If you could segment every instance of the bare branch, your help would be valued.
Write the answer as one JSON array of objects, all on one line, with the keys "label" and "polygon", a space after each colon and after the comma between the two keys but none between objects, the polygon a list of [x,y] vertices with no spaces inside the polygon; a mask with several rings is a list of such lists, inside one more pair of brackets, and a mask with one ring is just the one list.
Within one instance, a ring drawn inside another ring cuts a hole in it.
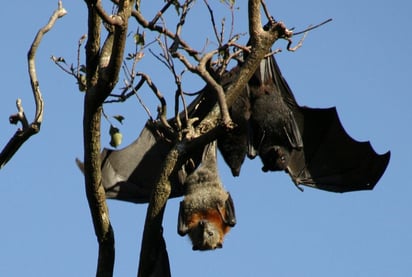
[{"label": "bare branch", "polygon": [[[170,48],[172,53],[176,52],[180,44],[180,42],[181,32],[186,19],[186,17],[189,11],[190,11],[191,5],[193,2],[193,0],[186,0],[184,4],[182,6],[182,12],[178,24],[177,22],[176,30],[174,38],[174,41]],[[190,55],[191,54],[187,51],[189,54]]]},{"label": "bare branch", "polygon": [[331,19],[333,18],[330,18],[326,20],[325,21],[314,26],[310,26],[306,29],[302,31],[294,33],[293,35],[298,35],[304,33],[305,33],[321,26],[333,20]]},{"label": "bare branch", "polygon": [[216,39],[218,40],[218,44],[220,48],[223,42],[223,25],[222,28],[221,34],[219,37],[218,32],[216,27],[216,23],[215,23],[213,11],[209,4],[207,0],[204,0],[204,4],[205,3],[210,15],[212,24]]},{"label": "bare branch", "polygon": [[[270,48],[277,39],[282,38],[286,39],[292,37],[292,32],[281,22],[270,21],[264,30],[260,21],[260,0],[249,0],[249,21],[250,39],[249,44],[251,48],[250,51],[235,77],[226,90],[226,102],[228,107],[230,107],[236,98],[238,94],[243,88],[256,70],[264,56],[270,52]],[[219,114],[219,109],[216,105],[211,111],[196,128],[197,129],[196,133],[200,133],[206,135],[216,132],[216,129],[219,125],[216,119]]]},{"label": "bare branch", "polygon": [[303,33],[304,34],[302,38],[300,39],[298,43],[295,47],[291,47],[292,41],[290,37],[285,39],[288,39],[287,50],[293,52],[299,49],[303,44],[303,42],[306,37],[308,33],[308,32],[325,24],[333,20],[330,18],[321,23],[314,26],[310,26],[304,30],[296,33],[292,34],[293,36],[298,35]]},{"label": "bare branch", "polygon": [[139,264],[138,277],[154,276],[151,274],[156,267],[158,254],[153,252],[159,247],[152,248],[159,244],[159,234],[162,229],[162,224],[164,211],[166,204],[171,192],[171,186],[169,177],[175,168],[179,163],[179,157],[181,157],[183,148],[179,147],[178,143],[168,154],[164,162],[163,169],[153,190],[147,211],[142,241]]},{"label": "bare branch", "polygon": [[208,84],[212,86],[215,91],[217,95],[223,123],[223,126],[225,126],[225,128],[232,128],[233,126],[233,122],[232,122],[230,117],[228,107],[225,98],[225,93],[221,85],[217,83],[215,79],[209,73],[206,68],[206,63],[210,61],[212,57],[217,51],[212,51],[204,56],[199,64],[197,68],[200,75]]},{"label": "bare branch", "polygon": [[[109,32],[109,35],[105,42],[103,49],[100,45],[101,27],[101,22],[102,12],[96,7],[96,3],[101,1],[91,0],[86,0],[88,11],[88,39],[86,45],[86,72],[87,84],[84,105],[83,125],[84,141],[84,166],[86,193],[96,235],[99,245],[99,253],[96,276],[112,276],[114,265],[114,233],[110,222],[109,213],[106,201],[105,193],[102,183],[100,153],[101,148],[100,143],[100,129],[102,109],[102,104],[111,92],[116,84],[118,76],[122,63],[128,27],[128,21],[131,11],[131,7],[134,1],[124,0],[119,2],[117,15],[114,17],[120,20],[114,26],[113,32]],[[100,48],[103,54],[100,57]]]},{"label": "bare branch", "polygon": [[229,129],[233,127],[233,124],[230,117],[227,105],[225,99],[225,93],[222,87],[210,74],[207,69],[207,64],[218,51],[214,50],[204,55],[201,59],[198,66],[195,66],[190,63],[185,56],[180,53],[174,53],[177,57],[190,71],[198,74],[206,83],[210,85],[217,94],[219,106],[221,110],[221,115],[223,126]]},{"label": "bare branch", "polygon": [[181,119],[179,115],[179,98],[183,99],[182,100],[183,105],[184,109],[185,122],[189,121],[188,120],[188,114],[187,107],[183,92],[180,80],[180,78],[177,79],[177,75],[176,77],[177,89],[175,93],[175,117],[178,130],[180,131],[182,130],[182,126]]},{"label": "bare branch", "polygon": [[183,105],[186,123],[188,119],[187,107],[184,96],[181,84],[181,77],[184,71],[180,74],[177,74],[175,67],[174,62],[170,49],[167,44],[167,40],[168,36],[164,35],[164,42],[161,41],[160,38],[156,38],[163,52],[164,53],[159,56],[155,54],[149,49],[150,52],[159,60],[172,72],[177,88],[175,92],[175,117],[178,130],[181,131],[182,127],[181,119],[179,115],[179,96],[181,97]]},{"label": "bare branch", "polygon": [[121,26],[124,24],[124,20],[121,16],[115,15],[109,15],[104,9],[102,5],[101,0],[97,0],[95,6],[96,10],[98,14],[105,23],[115,26]]},{"label": "bare branch", "polygon": [[167,1],[167,2],[163,8],[158,12],[149,24],[152,26],[154,26],[159,19],[173,3],[173,1]]},{"label": "bare branch", "polygon": [[58,1],[58,8],[54,11],[47,24],[39,30],[29,50],[27,58],[28,58],[28,69],[30,78],[30,82],[35,102],[36,110],[33,122],[29,125],[23,111],[21,101],[17,100],[18,114],[10,116],[10,122],[13,123],[22,122],[22,129],[17,131],[4,148],[0,154],[0,169],[9,161],[27,139],[33,135],[39,132],[43,117],[44,105],[36,72],[35,57],[38,48],[43,37],[54,25],[57,20],[67,14],[67,12],[63,7],[62,1]]},{"label": "bare branch", "polygon": [[297,45],[293,47],[291,47],[292,41],[289,37],[287,40],[288,40],[287,49],[289,51],[294,52],[300,48],[303,44],[303,42],[306,37],[308,33],[308,32],[307,30],[299,41]]},{"label": "bare branch", "polygon": [[[133,91],[139,102],[142,106],[143,108],[146,112],[148,116],[150,121],[152,122],[154,121],[153,117],[150,112],[149,108],[145,105],[142,99],[137,92],[137,90],[133,89]],[[142,84],[144,83],[144,79],[142,78],[140,82],[139,81],[139,85],[141,82]]]},{"label": "bare branch", "polygon": [[161,105],[158,109],[159,113],[159,118],[162,124],[169,129],[172,130],[172,128],[167,121],[167,114],[166,116],[167,111],[167,107],[166,100],[148,75],[138,71],[137,75],[142,77],[146,82],[152,90],[158,99],[160,101]]},{"label": "bare branch", "polygon": [[28,53],[28,69],[30,77],[30,81],[36,104],[36,111],[35,120],[34,120],[37,124],[41,124],[43,116],[43,102],[42,97],[39,86],[39,82],[37,78],[36,68],[35,63],[35,55],[42,39],[44,34],[46,34],[53,26],[56,20],[64,16],[68,12],[63,8],[61,0],[58,3],[58,8],[53,14],[46,25],[41,29],[40,29],[35,38]]},{"label": "bare branch", "polygon": [[78,42],[77,55],[77,72],[76,76],[79,81],[80,78],[80,54],[81,50],[80,50],[82,45],[84,41],[87,37],[87,35],[85,34],[81,36]]},{"label": "bare branch", "polygon": [[271,16],[269,11],[264,0],[261,0],[262,7],[266,16],[268,21],[270,21],[274,20],[272,16]]},{"label": "bare branch", "polygon": [[9,119],[10,123],[12,124],[16,124],[19,122],[21,122],[22,126],[23,131],[24,130],[28,128],[29,128],[29,124],[23,109],[21,99],[17,99],[16,102],[16,106],[18,111],[19,112],[15,114],[10,116]]},{"label": "bare branch", "polygon": [[67,66],[66,62],[65,62],[64,58],[60,57],[56,57],[52,55],[51,58],[51,59],[61,70],[70,75],[76,76],[71,70],[64,66],[62,66],[62,63],[66,65]]},{"label": "bare branch", "polygon": [[251,38],[252,39],[256,38],[258,34],[262,32],[261,18],[260,11],[260,5],[261,1],[259,0],[249,0],[248,2],[249,22],[249,31]]},{"label": "bare branch", "polygon": [[[156,25],[151,25],[144,17],[140,12],[141,11],[133,10],[132,15],[142,27],[149,29],[149,30],[157,32],[165,35],[173,40],[177,39],[174,33],[167,29],[162,26]],[[200,57],[198,51],[195,50],[190,47],[185,41],[180,38],[179,39],[179,43],[186,52],[196,60],[199,61]]]},{"label": "bare branch", "polygon": [[60,57],[51,56],[51,60],[62,70],[66,73],[74,77],[77,81],[78,87],[80,91],[85,91],[86,89],[86,78],[84,74],[81,74],[81,72],[84,68],[84,66],[80,64],[80,50],[83,43],[87,36],[83,35],[79,40],[78,42],[77,53],[77,65],[75,68],[72,63],[70,67],[69,67],[66,62],[64,58]]}]

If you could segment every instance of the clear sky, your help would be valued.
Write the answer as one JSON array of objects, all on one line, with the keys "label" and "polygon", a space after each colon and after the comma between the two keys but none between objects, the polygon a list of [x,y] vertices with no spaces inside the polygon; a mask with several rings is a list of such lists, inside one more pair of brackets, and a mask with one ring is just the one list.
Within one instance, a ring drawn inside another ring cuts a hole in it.
[{"label": "clear sky", "polygon": [[[233,178],[223,161],[219,160],[221,178],[235,201],[238,223],[226,238],[223,249],[210,252],[193,252],[188,238],[179,236],[176,231],[178,198],[168,202],[164,223],[165,234],[173,276],[329,276],[409,276],[412,272],[412,186],[409,174],[412,169],[411,93],[410,89],[412,54],[410,30],[412,23],[410,1],[354,1],[298,0],[294,1],[267,1],[272,16],[299,30],[333,17],[333,22],[309,33],[302,48],[294,53],[284,51],[277,55],[278,62],[300,105],[315,107],[337,107],[343,126],[352,137],[361,141],[370,140],[378,154],[390,150],[392,154],[387,170],[373,191],[337,194],[306,188],[303,193],[296,189],[285,173],[262,173],[260,160],[246,161],[239,178]],[[82,157],[82,114],[83,94],[78,92],[74,79],[60,71],[50,60],[51,55],[62,56],[70,63],[75,61],[77,41],[86,31],[86,8],[83,1],[64,1],[68,13],[44,39],[37,54],[37,69],[45,104],[45,116],[41,132],[30,139],[0,172],[0,276],[93,276],[96,270],[97,244],[85,195],[83,177],[74,164],[75,157]],[[58,1],[42,1],[21,2],[5,1],[0,12],[2,27],[2,49],[0,53],[3,69],[0,78],[2,85],[0,108],[0,146],[4,146],[17,128],[8,124],[8,116],[16,112],[15,99],[21,97],[29,120],[33,119],[33,103],[26,66],[26,53],[39,27],[46,23]],[[115,276],[136,276],[146,206],[110,200],[108,205],[116,239]],[[113,105],[107,108],[109,114],[121,113],[127,116],[123,129],[125,146],[138,135],[147,118],[135,99],[124,105]],[[201,48],[207,36],[214,43],[207,14],[202,1],[198,1],[189,19],[198,21],[184,27],[184,37]],[[152,79],[166,95],[174,92],[169,73],[153,75],[164,70],[164,65],[154,61],[140,64],[139,70],[152,74]],[[237,1],[240,6],[235,23],[236,32],[247,32],[245,1]],[[184,78],[186,89],[194,91],[204,86],[199,80],[191,80],[188,73]],[[157,104],[146,87],[143,92],[150,107]],[[108,148],[109,138],[105,131],[101,142]],[[280,40],[274,47],[285,48],[286,43]],[[153,45],[154,52],[160,51]]]}]

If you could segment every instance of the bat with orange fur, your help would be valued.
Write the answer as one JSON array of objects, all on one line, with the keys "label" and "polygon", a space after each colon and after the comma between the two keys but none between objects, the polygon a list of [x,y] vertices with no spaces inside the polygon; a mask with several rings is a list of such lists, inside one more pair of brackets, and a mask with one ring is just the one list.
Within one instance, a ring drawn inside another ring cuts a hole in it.
[{"label": "bat with orange fur", "polygon": [[225,190],[221,181],[218,175],[216,156],[217,149],[216,144],[216,140],[207,145],[204,150],[200,166],[186,178],[184,185],[185,189],[184,200],[180,202],[178,221],[178,233],[182,236],[189,235],[193,246],[193,250],[210,250],[223,247],[223,238],[236,223],[234,205],[230,194]]}]

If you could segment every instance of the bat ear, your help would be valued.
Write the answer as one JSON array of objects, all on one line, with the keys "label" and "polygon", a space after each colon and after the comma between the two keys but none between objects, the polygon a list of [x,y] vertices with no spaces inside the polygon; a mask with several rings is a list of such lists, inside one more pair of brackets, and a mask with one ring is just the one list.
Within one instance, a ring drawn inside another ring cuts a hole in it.
[{"label": "bat ear", "polygon": [[228,193],[228,198],[225,202],[225,214],[224,221],[227,225],[231,227],[235,226],[236,222],[235,212],[233,200],[232,199],[230,193]]},{"label": "bat ear", "polygon": [[187,226],[185,221],[183,209],[184,209],[183,205],[183,201],[180,202],[178,217],[178,230],[177,230],[179,235],[181,236],[185,236],[189,231],[189,230],[188,226]]}]

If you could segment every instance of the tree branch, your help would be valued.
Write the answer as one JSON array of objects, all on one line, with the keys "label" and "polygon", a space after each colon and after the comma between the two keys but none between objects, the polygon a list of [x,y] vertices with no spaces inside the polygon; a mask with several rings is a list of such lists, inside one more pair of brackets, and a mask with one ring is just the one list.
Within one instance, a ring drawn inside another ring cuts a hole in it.
[{"label": "tree branch", "polygon": [[165,99],[162,94],[156,86],[148,75],[142,72],[138,72],[137,75],[142,77],[142,78],[147,84],[151,89],[162,105],[158,107],[158,116],[160,120],[164,127],[165,127],[172,132],[172,128],[167,121],[166,115],[167,113],[167,104]]},{"label": "tree branch", "polygon": [[62,2],[58,0],[58,8],[54,12],[45,26],[39,30],[28,52],[28,70],[30,78],[30,82],[35,102],[36,110],[33,122],[29,125],[23,111],[20,98],[17,101],[18,114],[10,116],[10,123],[15,124],[22,121],[22,129],[17,130],[16,132],[3,149],[0,155],[0,169],[8,162],[23,144],[27,140],[33,135],[39,132],[43,117],[44,105],[36,72],[35,57],[38,48],[43,37],[54,25],[57,20],[65,15],[67,12],[63,7]]},{"label": "tree branch", "polygon": [[157,262],[156,259],[157,255],[153,255],[152,246],[159,244],[159,232],[162,228],[163,213],[171,191],[171,186],[169,177],[178,163],[178,159],[182,156],[178,143],[168,154],[163,165],[163,170],[152,192],[152,194],[147,211],[140,255],[139,268],[137,276],[142,277],[150,276],[150,275],[154,270]]},{"label": "tree branch", "polygon": [[104,9],[102,5],[101,0],[97,0],[95,6],[96,10],[98,14],[105,23],[115,26],[122,26],[124,23],[124,18],[120,17],[122,16],[113,15],[109,15]]},{"label": "tree branch", "polygon": [[115,252],[114,251],[114,233],[110,222],[109,213],[106,201],[105,192],[102,186],[100,152],[100,130],[102,107],[104,101],[113,89],[117,82],[118,75],[122,64],[129,17],[131,12],[132,1],[126,0],[120,1],[116,18],[120,18],[119,24],[114,25],[114,29],[113,33],[110,31],[100,54],[100,40],[101,18],[102,14],[97,7],[100,1],[92,0],[86,0],[88,11],[88,40],[86,44],[86,74],[87,82],[84,106],[83,128],[84,138],[84,166],[86,193],[93,222],[95,232],[99,245],[99,253],[96,276],[112,276],[113,274]]},{"label": "tree branch", "polygon": [[[133,10],[132,15],[142,27],[149,29],[149,30],[157,32],[165,35],[170,38],[174,41],[176,40],[176,34],[165,28],[161,26],[157,25],[153,25],[148,21],[144,18],[144,16],[139,12],[141,11]],[[184,48],[186,52],[196,60],[199,61],[200,57],[198,51],[195,50],[190,47],[185,41],[180,38],[179,39],[179,44]]]}]

